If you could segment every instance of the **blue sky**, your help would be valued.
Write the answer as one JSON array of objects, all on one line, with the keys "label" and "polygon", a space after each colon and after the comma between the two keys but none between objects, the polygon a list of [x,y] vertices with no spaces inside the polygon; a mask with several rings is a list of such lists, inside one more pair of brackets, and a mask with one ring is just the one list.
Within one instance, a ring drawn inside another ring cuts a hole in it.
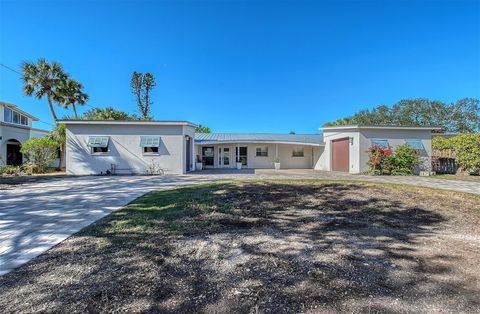
[{"label": "blue sky", "polygon": [[[391,104],[403,98],[425,97],[450,102],[465,97],[480,97],[480,1],[169,1],[0,1],[0,62],[17,70],[22,61],[32,61],[42,57],[60,62],[71,76],[83,83],[90,98],[90,106],[111,106],[134,113],[136,106],[129,84],[133,70],[154,73],[158,85],[153,92],[153,114],[156,119],[188,120],[210,126],[214,132],[280,132],[315,133],[322,124],[379,104]],[[0,99],[16,104],[48,123],[52,122],[45,100],[40,101],[23,95],[18,75],[0,66]],[[48,124],[36,123],[36,127],[49,128]],[[59,117],[67,113],[57,107]]]}]

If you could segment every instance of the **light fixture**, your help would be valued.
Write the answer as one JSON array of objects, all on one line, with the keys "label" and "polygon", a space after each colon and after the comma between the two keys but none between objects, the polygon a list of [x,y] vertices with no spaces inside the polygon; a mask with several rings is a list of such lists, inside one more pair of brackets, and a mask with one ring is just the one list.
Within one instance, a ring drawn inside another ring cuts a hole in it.
[{"label": "light fixture", "polygon": [[354,141],[353,137],[349,137],[349,141],[350,145],[353,145],[353,139]]}]

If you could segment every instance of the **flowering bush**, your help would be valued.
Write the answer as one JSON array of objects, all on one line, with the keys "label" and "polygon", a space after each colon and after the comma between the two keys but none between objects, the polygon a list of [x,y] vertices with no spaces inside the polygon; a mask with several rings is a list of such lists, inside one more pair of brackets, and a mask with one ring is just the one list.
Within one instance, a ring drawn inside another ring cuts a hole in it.
[{"label": "flowering bush", "polygon": [[414,170],[419,164],[419,157],[417,151],[406,145],[398,146],[394,153],[390,147],[383,147],[375,145],[368,149],[369,159],[368,161],[369,173],[375,175],[412,175]]},{"label": "flowering bush", "polygon": [[368,149],[369,159],[368,161],[369,173],[376,175],[388,174],[391,172],[392,162],[392,151],[389,147],[385,147],[374,145]]}]

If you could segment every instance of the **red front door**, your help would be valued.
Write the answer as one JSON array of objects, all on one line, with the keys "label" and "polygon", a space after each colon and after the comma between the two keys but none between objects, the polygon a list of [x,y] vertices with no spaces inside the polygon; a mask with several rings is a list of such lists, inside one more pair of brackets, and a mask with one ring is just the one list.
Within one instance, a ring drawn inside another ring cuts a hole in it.
[{"label": "red front door", "polygon": [[349,172],[349,138],[344,138],[346,139],[341,139],[332,141],[332,170],[334,171]]}]

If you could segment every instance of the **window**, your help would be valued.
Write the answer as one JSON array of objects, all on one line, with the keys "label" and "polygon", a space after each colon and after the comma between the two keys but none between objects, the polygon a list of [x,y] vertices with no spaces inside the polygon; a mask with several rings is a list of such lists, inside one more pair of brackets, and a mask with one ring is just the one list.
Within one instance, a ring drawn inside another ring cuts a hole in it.
[{"label": "window", "polygon": [[20,124],[20,114],[14,111],[13,110],[12,119],[12,123],[19,124]]},{"label": "window", "polygon": [[144,155],[145,154],[158,154],[159,150],[160,141],[160,137],[156,136],[141,136],[140,139],[140,146],[142,147]]},{"label": "window", "polygon": [[25,116],[21,114],[6,107],[4,107],[4,120],[5,122],[19,124],[24,125],[28,125],[28,117]]},{"label": "window", "polygon": [[148,153],[154,154],[158,154],[159,150],[159,148],[157,147],[143,147],[143,153],[149,154]]},{"label": "window", "polygon": [[406,138],[405,143],[413,149],[418,150],[424,150],[424,147],[422,141],[418,139],[407,139]]},{"label": "window", "polygon": [[373,139],[372,138],[371,143],[372,146],[385,147],[387,148],[390,147],[388,140],[384,139]]},{"label": "window", "polygon": [[304,157],[304,149],[303,147],[299,147],[297,148],[293,148],[292,155],[292,157]]},{"label": "window", "polygon": [[92,147],[92,153],[107,153],[108,151],[108,147]]},{"label": "window", "polygon": [[10,122],[11,124],[12,120],[12,110],[6,107],[4,107],[4,121],[6,122]]},{"label": "window", "polygon": [[243,166],[247,166],[247,147],[236,147],[236,160],[241,162]]},{"label": "window", "polygon": [[109,138],[108,136],[90,136],[88,140],[88,146],[91,147],[91,152],[94,153],[104,153],[108,152],[108,148]]},{"label": "window", "polygon": [[214,148],[212,147],[202,147],[202,161],[203,165],[208,166],[213,166],[214,164]]},{"label": "window", "polygon": [[259,157],[268,157],[268,146],[263,146],[261,147],[257,147],[256,150],[256,156]]}]

